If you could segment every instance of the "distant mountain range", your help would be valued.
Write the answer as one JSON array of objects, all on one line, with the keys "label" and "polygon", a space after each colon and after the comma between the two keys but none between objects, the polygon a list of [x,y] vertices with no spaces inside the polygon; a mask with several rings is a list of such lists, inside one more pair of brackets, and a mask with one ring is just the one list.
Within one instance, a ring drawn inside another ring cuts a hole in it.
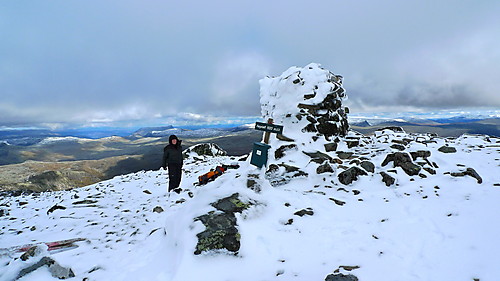
[{"label": "distant mountain range", "polygon": [[[171,126],[142,128],[127,132],[125,136],[112,136],[113,128],[107,135],[102,131],[91,130],[87,133],[80,131],[76,134],[72,131],[28,130],[9,130],[0,131],[0,189],[25,188],[35,190],[43,190],[48,185],[44,181],[46,171],[57,171],[57,174],[50,174],[48,178],[57,176],[54,188],[64,188],[64,186],[83,186],[119,175],[145,170],[156,170],[160,168],[163,148],[168,142],[168,135],[175,134],[183,140],[184,148],[198,143],[209,142],[216,143],[231,155],[247,155],[252,149],[254,143],[262,140],[262,132],[254,129],[252,124],[228,128],[208,128],[186,129]],[[385,121],[374,125],[367,120],[350,124],[350,129],[368,135],[381,128],[397,126],[402,128],[408,133],[431,133],[443,137],[457,137],[463,134],[480,134],[500,137],[500,118],[476,120],[454,118],[435,120],[414,119],[410,121],[398,120]],[[30,184],[32,177],[43,179],[35,185]],[[97,132],[105,137],[93,139]]]},{"label": "distant mountain range", "polygon": [[421,119],[412,119],[408,121],[402,120],[394,120],[377,123],[373,125],[367,120],[357,123],[350,124],[350,128],[364,134],[369,134],[380,128],[392,126],[398,126],[404,128],[405,131],[409,133],[433,133],[443,137],[457,137],[463,134],[477,134],[495,136],[500,137],[500,118],[483,119],[447,118],[445,119],[437,119],[433,120]]}]

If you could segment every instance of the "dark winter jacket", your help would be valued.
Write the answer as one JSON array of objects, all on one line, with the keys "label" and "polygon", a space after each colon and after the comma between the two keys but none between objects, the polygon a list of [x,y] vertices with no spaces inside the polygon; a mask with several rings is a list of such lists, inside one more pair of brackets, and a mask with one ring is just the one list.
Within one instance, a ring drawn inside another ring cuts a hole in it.
[{"label": "dark winter jacket", "polygon": [[[183,163],[182,148],[181,143],[182,141],[178,139],[175,135],[171,135],[169,138],[169,143],[164,149],[163,159],[163,163],[162,165],[165,170],[168,164],[181,164],[181,167]],[[173,139],[177,139],[177,141],[176,145],[172,144]]]}]

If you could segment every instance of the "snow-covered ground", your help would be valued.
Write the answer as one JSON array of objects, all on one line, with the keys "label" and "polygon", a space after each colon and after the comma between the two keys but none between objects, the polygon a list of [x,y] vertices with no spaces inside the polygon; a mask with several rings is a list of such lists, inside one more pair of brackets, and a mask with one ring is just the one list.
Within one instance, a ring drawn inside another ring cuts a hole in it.
[{"label": "snow-covered ground", "polygon": [[[387,187],[377,172],[393,168],[380,166],[388,152],[394,151],[383,141],[395,135],[389,133],[384,136],[372,137],[370,146],[346,150],[357,153],[368,152],[376,170],[349,185],[340,184],[337,176],[343,169],[337,167],[334,173],[315,174],[310,172],[316,165],[302,167],[310,176],[293,179],[288,184],[272,187],[266,179],[265,173],[246,162],[239,162],[240,168],[228,171],[216,180],[204,186],[194,186],[198,176],[221,164],[230,164],[237,159],[226,157],[211,157],[196,161],[191,158],[187,160],[180,194],[166,192],[168,181],[166,171],[148,171],[117,177],[111,180],[75,190],[2,198],[0,204],[3,214],[0,218],[0,248],[39,242],[46,242],[74,238],[87,238],[77,248],[57,253],[45,253],[64,266],[71,267],[79,280],[321,280],[334,271],[353,274],[361,280],[497,280],[500,275],[500,226],[498,222],[500,190],[500,139],[468,136],[457,139],[434,139],[436,143],[412,143],[409,152],[424,148],[432,153],[428,160],[438,165],[437,174],[424,178],[417,176],[409,177],[397,166],[396,184]],[[241,236],[241,247],[237,255],[218,251],[194,255],[197,239],[196,234],[204,230],[203,224],[193,219],[215,209],[209,204],[237,192],[242,200],[256,203],[237,217],[238,229]],[[0,280],[14,280],[20,269],[37,261],[36,257],[25,262],[17,259],[21,253],[0,256]],[[41,268],[18,280],[54,280],[47,268]],[[463,171],[464,167],[473,167],[482,178],[480,185],[474,177],[453,177],[445,172]],[[257,193],[247,187],[248,174],[258,175],[261,191]],[[444,143],[457,148],[457,152],[448,154],[437,151]],[[309,207],[313,215],[296,216],[295,212]],[[56,205],[66,207],[48,213],[49,209]],[[153,212],[158,205],[164,212]],[[347,272],[343,266],[357,268]]]},{"label": "snow-covered ground", "polygon": [[[71,268],[78,280],[92,280],[261,281],[267,280],[328,281],[437,281],[496,281],[500,280],[500,226],[498,222],[500,191],[500,138],[466,135],[459,138],[442,138],[428,134],[407,134],[397,128],[378,131],[371,137],[347,130],[346,112],[340,101],[345,98],[341,77],[313,63],[302,68],[292,67],[280,76],[261,79],[261,103],[264,120],[271,118],[284,127],[283,137],[271,136],[267,168],[259,169],[250,164],[252,157],[238,162],[239,168],[228,170],[213,182],[197,187],[198,177],[221,164],[232,165],[237,159],[225,156],[211,157],[190,155],[185,161],[180,193],[167,193],[168,180],[166,171],[142,171],[75,190],[0,198],[0,281],[11,281],[47,255],[62,266]],[[64,240],[74,238],[87,239],[76,243],[80,247],[60,252],[49,251],[46,246],[25,261],[18,257],[22,254],[7,250],[17,245]],[[196,218],[226,215],[211,204],[237,193],[234,204],[246,209],[219,222],[218,228],[208,234],[209,223]],[[44,266],[17,279],[24,281],[54,280],[48,266]],[[220,239],[226,237],[223,227],[227,221],[236,243],[222,251]],[[353,275],[344,280],[340,274]]]}]

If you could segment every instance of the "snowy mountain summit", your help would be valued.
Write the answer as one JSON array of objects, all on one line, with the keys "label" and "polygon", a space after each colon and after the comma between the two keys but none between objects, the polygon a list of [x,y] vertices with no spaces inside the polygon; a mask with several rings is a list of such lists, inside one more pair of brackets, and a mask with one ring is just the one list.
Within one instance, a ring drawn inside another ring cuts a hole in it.
[{"label": "snowy mountain summit", "polygon": [[[348,130],[346,111],[342,104],[345,95],[340,77],[314,63],[302,68],[292,67],[279,77],[261,79],[262,117],[284,127],[282,135],[271,135],[267,166],[260,169],[250,164],[251,156],[239,158],[224,155],[218,147],[210,144],[187,149],[180,193],[167,193],[168,179],[166,170],[146,171],[117,177],[111,180],[74,190],[0,198],[0,280],[53,280],[57,278],[71,278],[75,280],[172,280],[184,281],[213,280],[379,281],[433,281],[437,280],[494,281],[500,276],[500,227],[498,221],[500,190],[500,139],[491,136],[465,135],[458,138],[443,138],[430,134],[408,134],[398,127],[386,128],[368,136]],[[222,166],[223,174],[204,185],[198,184],[198,177]]]}]

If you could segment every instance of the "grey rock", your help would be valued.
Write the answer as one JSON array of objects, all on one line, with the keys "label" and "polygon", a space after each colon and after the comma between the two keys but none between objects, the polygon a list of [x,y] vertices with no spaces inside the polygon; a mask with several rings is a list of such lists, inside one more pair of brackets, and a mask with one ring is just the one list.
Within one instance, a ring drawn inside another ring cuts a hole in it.
[{"label": "grey rock", "polygon": [[250,207],[253,203],[245,203],[240,200],[238,193],[235,193],[230,196],[219,200],[211,205],[223,213],[212,212],[195,218],[195,221],[201,221],[206,227],[205,231],[197,234],[198,240],[194,254],[198,255],[206,251],[225,249],[231,252],[237,253],[240,247],[240,235],[236,227],[237,223],[235,213],[240,212]]},{"label": "grey rock", "polygon": [[389,186],[395,183],[395,178],[394,178],[388,174],[384,172],[380,172],[380,173],[382,177],[382,181],[387,185],[385,186]]},{"label": "grey rock", "polygon": [[467,168],[466,171],[462,172],[457,172],[451,173],[451,176],[458,177],[465,176],[467,175],[472,177],[476,179],[478,184],[480,184],[484,181],[482,179],[476,171],[472,168]]},{"label": "grey rock", "polygon": [[188,156],[190,152],[194,152],[201,156],[201,155],[210,156],[226,156],[227,152],[221,148],[221,147],[214,143],[201,143],[187,149],[183,152],[183,156],[186,157]]},{"label": "grey rock", "polygon": [[404,133],[404,129],[402,127],[394,126],[390,126],[386,127],[376,130],[377,131],[390,130],[395,132]]},{"label": "grey rock", "polygon": [[153,212],[160,213],[161,213],[165,210],[162,208],[163,207],[157,206],[153,208]]},{"label": "grey rock", "polygon": [[16,279],[16,280],[21,278],[30,273],[44,266],[47,266],[52,276],[59,279],[66,279],[70,278],[75,277],[75,275],[71,268],[65,268],[58,264],[55,260],[50,257],[43,257],[41,260],[34,264],[21,270]]},{"label": "grey rock", "polygon": [[354,153],[352,152],[347,152],[339,151],[338,153],[337,151],[337,156],[341,159],[343,160],[351,158]]},{"label": "grey rock", "polygon": [[334,151],[336,151],[338,146],[338,144],[334,142],[332,143],[328,143],[324,145],[325,147],[325,151],[329,152]]},{"label": "grey rock", "polygon": [[388,163],[393,162],[394,167],[401,167],[405,172],[406,173],[411,176],[416,175],[418,175],[421,169],[421,167],[413,163],[411,158],[409,154],[408,153],[400,152],[396,152],[394,153],[388,154],[382,164],[382,166],[386,166]]},{"label": "grey rock", "polygon": [[456,148],[448,146],[443,146],[438,149],[438,151],[439,151],[443,153],[456,153]]},{"label": "grey rock", "polygon": [[357,167],[352,167],[342,172],[338,175],[339,180],[342,184],[346,185],[350,184],[358,179],[358,176],[363,175],[367,175],[367,173],[363,170]]},{"label": "grey rock", "polygon": [[275,152],[275,159],[277,160],[285,156],[286,153],[284,152],[291,150],[297,150],[297,145],[293,144],[289,144],[291,145],[284,145],[278,148]]},{"label": "grey rock", "polygon": [[293,214],[301,217],[303,217],[304,215],[308,215],[310,216],[314,215],[314,212],[312,208],[306,208],[308,209],[303,209],[296,212]]},{"label": "grey rock", "polygon": [[50,208],[49,209],[47,212],[47,216],[48,215],[56,210],[60,209],[61,210],[65,210],[66,208],[66,207],[56,204]]},{"label": "grey rock", "polygon": [[240,236],[236,227],[237,225],[235,216],[231,213],[221,213],[209,212],[211,213],[195,218],[195,221],[199,220],[206,226],[206,230],[197,234],[198,242],[194,254],[197,255],[207,251],[224,249],[236,253],[240,247]]},{"label": "grey rock", "polygon": [[433,175],[437,174],[436,173],[436,171],[434,169],[427,167],[422,168],[430,174]]},{"label": "grey rock", "polygon": [[346,138],[345,141],[349,149],[350,148],[355,147],[360,145],[360,139],[356,137],[357,138]]},{"label": "grey rock", "polygon": [[317,167],[316,172],[318,174],[329,173],[333,173],[334,171],[331,165],[327,162],[323,164]]},{"label": "grey rock", "polygon": [[398,144],[394,144],[390,146],[391,148],[396,149],[400,151],[402,151],[406,149],[405,146]]},{"label": "grey rock", "polygon": [[324,153],[318,151],[314,152],[302,152],[313,159],[311,161],[321,164],[326,161],[332,162],[330,161],[334,160],[328,155]]},{"label": "grey rock", "polygon": [[430,151],[421,150],[414,152],[410,152],[411,155],[414,161],[415,160],[418,158],[423,158],[425,159],[431,156],[431,152]]},{"label": "grey rock", "polygon": [[40,249],[40,246],[34,246],[30,248],[29,248],[26,252],[22,254],[20,258],[22,261],[26,261],[32,257],[36,257],[35,256],[40,254],[43,251],[41,247]]},{"label": "grey rock", "polygon": [[247,187],[252,190],[253,190],[258,193],[259,192],[261,191],[261,187],[260,186],[255,179],[247,179]]},{"label": "grey rock", "polygon": [[239,193],[235,193],[230,196],[225,198],[223,198],[214,203],[211,204],[213,207],[220,211],[227,213],[240,213],[244,210],[249,208],[252,204],[253,203],[246,203],[242,202],[239,198]]},{"label": "grey rock", "polygon": [[337,274],[331,274],[326,277],[325,281],[358,281],[358,278],[355,276],[351,274],[347,275],[341,274],[343,273],[339,273]]},{"label": "grey rock", "polygon": [[328,198],[331,200],[336,204],[340,206],[343,206],[346,202],[333,198]]},{"label": "grey rock", "polygon": [[373,173],[375,170],[375,166],[372,162],[368,161],[365,160],[360,163],[360,166],[367,171]]},{"label": "grey rock", "polygon": [[[292,179],[298,177],[307,177],[309,174],[301,170],[297,167],[282,163],[280,164],[273,164],[269,165],[268,169],[265,174],[266,179],[269,180],[270,184],[275,187],[286,184]],[[280,167],[283,167],[285,171],[280,170]]]}]

